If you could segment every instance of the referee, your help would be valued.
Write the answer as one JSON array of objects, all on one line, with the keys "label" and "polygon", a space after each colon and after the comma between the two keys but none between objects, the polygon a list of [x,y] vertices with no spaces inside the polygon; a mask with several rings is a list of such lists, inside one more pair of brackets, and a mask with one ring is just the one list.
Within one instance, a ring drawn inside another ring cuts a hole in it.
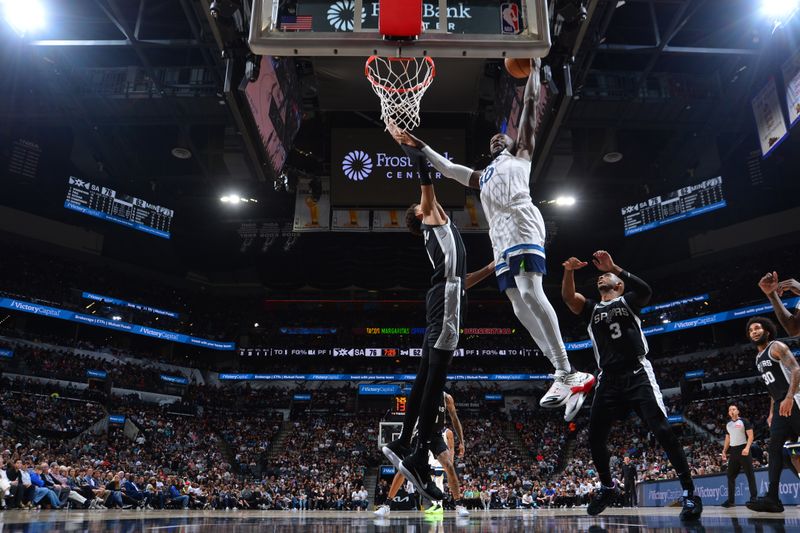
[{"label": "referee", "polygon": [[720,505],[727,508],[735,506],[735,482],[740,470],[744,470],[748,483],[751,502],[757,498],[757,490],[750,452],[754,437],[752,425],[749,421],[739,417],[739,411],[737,405],[729,405],[728,412],[730,419],[726,426],[726,434],[722,457],[723,461],[728,459],[727,477],[728,485],[728,499]]}]

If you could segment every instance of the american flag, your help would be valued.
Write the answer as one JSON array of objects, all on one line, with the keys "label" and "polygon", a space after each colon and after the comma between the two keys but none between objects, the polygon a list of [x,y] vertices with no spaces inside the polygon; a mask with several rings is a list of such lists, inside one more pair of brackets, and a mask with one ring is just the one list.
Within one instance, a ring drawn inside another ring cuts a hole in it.
[{"label": "american flag", "polygon": [[280,18],[281,29],[285,31],[312,31],[312,18],[314,17],[308,15],[304,16],[285,16]]}]

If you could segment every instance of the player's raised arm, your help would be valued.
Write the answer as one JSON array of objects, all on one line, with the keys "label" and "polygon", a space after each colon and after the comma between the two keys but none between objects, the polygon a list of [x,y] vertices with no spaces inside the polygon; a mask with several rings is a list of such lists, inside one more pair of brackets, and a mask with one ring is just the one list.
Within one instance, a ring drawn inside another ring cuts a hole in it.
[{"label": "player's raised arm", "polygon": [[786,417],[790,416],[794,403],[795,396],[798,392],[798,386],[800,386],[800,366],[797,361],[795,356],[785,343],[777,341],[770,345],[770,356],[779,360],[782,365],[790,372],[790,382],[786,396],[781,402],[779,406],[779,414]]},{"label": "player's raised arm", "polygon": [[457,181],[466,187],[470,187],[476,189],[480,189],[479,182],[481,171],[474,170],[464,166],[452,163],[449,159],[436,152],[421,140],[408,132],[390,125],[388,129],[397,142],[404,146],[409,146],[420,150],[431,163],[440,173],[446,177]]},{"label": "player's raised arm", "polygon": [[616,265],[608,252],[604,250],[599,250],[593,254],[592,262],[600,271],[612,273],[619,277],[625,284],[625,291],[626,301],[639,307],[645,307],[652,297],[652,289],[646,282],[629,272]]},{"label": "player's raised arm", "polygon": [[581,269],[588,264],[574,257],[571,257],[561,264],[564,268],[561,292],[562,298],[565,303],[574,314],[579,315],[583,310],[586,300],[584,296],[576,291],[574,276],[574,270]]},{"label": "player's raised arm", "polygon": [[535,144],[535,132],[537,125],[537,112],[536,108],[541,90],[540,72],[541,62],[538,58],[531,60],[531,71],[525,89],[523,99],[523,107],[520,117],[520,123],[516,145],[516,157],[531,160],[534,152]]},{"label": "player's raised arm", "polygon": [[759,282],[759,286],[768,298],[772,306],[776,316],[781,325],[789,335],[794,336],[800,335],[800,309],[793,313],[786,308],[780,297],[785,292],[790,292],[800,296],[800,283],[793,279],[786,280],[778,282],[778,272],[768,272],[763,276]]}]

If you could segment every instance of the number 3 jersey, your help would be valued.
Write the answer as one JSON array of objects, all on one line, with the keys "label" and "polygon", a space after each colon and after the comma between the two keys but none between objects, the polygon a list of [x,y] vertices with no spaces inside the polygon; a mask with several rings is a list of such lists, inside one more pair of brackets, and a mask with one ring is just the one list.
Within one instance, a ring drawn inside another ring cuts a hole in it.
[{"label": "number 3 jersey", "polygon": [[623,370],[636,368],[650,350],[641,327],[641,322],[636,313],[649,300],[651,291],[645,282],[627,272],[622,272],[619,277],[625,282],[627,291],[623,295],[608,301],[595,301],[587,298],[580,316],[588,322],[588,332],[593,345],[597,365],[600,370],[606,369]]},{"label": "number 3 jersey", "polygon": [[[791,372],[782,362],[772,357],[770,352],[773,342],[770,342],[764,350],[758,353],[756,357],[756,366],[768,390],[769,394],[775,403],[779,403],[785,399],[790,387],[791,379]],[[795,401],[800,407],[800,393],[795,394]]]}]

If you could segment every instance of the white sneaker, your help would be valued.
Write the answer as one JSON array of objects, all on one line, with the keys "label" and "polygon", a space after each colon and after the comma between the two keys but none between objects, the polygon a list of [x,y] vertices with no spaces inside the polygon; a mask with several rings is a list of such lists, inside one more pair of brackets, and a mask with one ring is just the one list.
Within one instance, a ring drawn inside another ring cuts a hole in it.
[{"label": "white sneaker", "polygon": [[588,373],[576,371],[570,374],[561,374],[556,376],[550,388],[540,401],[540,406],[546,408],[553,408],[565,405],[572,395],[579,394],[584,396],[590,392],[594,386],[595,380],[594,376]]},{"label": "white sneaker", "polygon": [[457,505],[456,508],[456,512],[459,517],[466,517],[470,515],[469,511],[467,510],[465,506],[461,505]]},{"label": "white sneaker", "polygon": [[568,399],[566,404],[565,411],[564,420],[567,422],[571,422],[577,415],[580,411],[583,405],[586,398],[586,394],[572,394]]},{"label": "white sneaker", "polygon": [[374,512],[374,514],[378,516],[383,517],[388,516],[390,513],[390,506],[388,505],[382,505],[379,507]]}]

